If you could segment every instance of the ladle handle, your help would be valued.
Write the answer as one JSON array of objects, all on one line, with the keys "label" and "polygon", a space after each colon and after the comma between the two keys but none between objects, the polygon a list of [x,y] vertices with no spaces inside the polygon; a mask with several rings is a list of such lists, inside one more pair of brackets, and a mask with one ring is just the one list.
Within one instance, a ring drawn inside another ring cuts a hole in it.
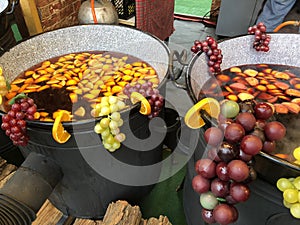
[{"label": "ladle handle", "polygon": [[[188,67],[187,56],[187,52],[184,48],[180,54],[178,51],[174,50],[171,51],[169,61],[169,72],[171,81],[173,81],[173,84],[177,87],[186,90],[186,85],[184,84],[180,84],[177,80],[183,76],[185,77],[184,75],[187,65]],[[176,74],[174,66],[174,61],[178,61],[182,66],[181,70]]]},{"label": "ladle handle", "polygon": [[10,11],[7,11],[6,14],[9,15],[13,13],[16,5],[19,4],[19,0],[14,0],[11,2],[11,6]]}]

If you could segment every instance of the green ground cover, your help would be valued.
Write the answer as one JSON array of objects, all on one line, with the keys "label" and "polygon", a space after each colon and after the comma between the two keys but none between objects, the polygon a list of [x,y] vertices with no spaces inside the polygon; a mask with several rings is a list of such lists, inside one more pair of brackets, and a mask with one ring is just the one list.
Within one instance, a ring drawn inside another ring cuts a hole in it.
[{"label": "green ground cover", "polygon": [[212,0],[175,0],[175,14],[185,15],[194,16],[200,17],[209,16],[209,13],[208,13],[211,9]]}]

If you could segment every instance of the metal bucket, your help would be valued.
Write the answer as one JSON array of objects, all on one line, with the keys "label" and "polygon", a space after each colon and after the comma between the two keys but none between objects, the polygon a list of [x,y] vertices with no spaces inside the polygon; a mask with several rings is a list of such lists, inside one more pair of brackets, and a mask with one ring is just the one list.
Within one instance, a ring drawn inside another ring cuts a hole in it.
[{"label": "metal bucket", "polygon": [[[297,58],[300,47],[299,43],[300,39],[300,34],[281,34],[271,33],[270,51],[266,53],[258,52],[252,48],[253,39],[252,35],[243,36],[227,40],[219,43],[219,47],[222,51],[223,57],[223,61],[221,65],[222,69],[224,70],[233,66],[249,64],[279,64],[299,67],[300,63]],[[258,158],[255,168],[257,171],[263,178],[272,183],[276,182],[280,177],[287,176],[294,176],[300,173],[300,167],[293,164],[285,160],[281,160],[267,153],[261,153],[255,158]],[[202,87],[211,76],[208,71],[207,60],[205,54],[199,54],[194,56],[189,65],[186,80],[189,95],[194,103],[198,102],[198,97]],[[276,168],[280,168],[280,173],[275,173]]]},{"label": "metal bucket", "polygon": [[[71,139],[64,144],[58,144],[52,139],[51,132],[53,123],[36,121],[28,121],[27,128],[30,139],[29,144],[21,149],[27,159],[34,153],[41,155],[58,165],[63,175],[53,186],[49,199],[54,205],[66,215],[83,218],[102,218],[109,203],[118,199],[122,199],[134,202],[145,196],[153,187],[158,180],[161,172],[161,167],[155,164],[162,160],[162,145],[164,137],[160,132],[158,136],[153,132],[155,126],[163,126],[162,120],[154,120],[149,123],[149,119],[138,112],[138,107],[135,106],[121,113],[124,123],[122,127],[127,137],[120,149],[113,153],[109,153],[103,146],[99,137],[93,130],[95,123],[100,119],[64,123],[64,127],[72,134]],[[48,59],[69,53],[91,51],[111,51],[124,53],[139,58],[150,64],[156,70],[160,80],[159,89],[161,94],[164,95],[166,78],[168,73],[169,49],[163,42],[151,35],[132,28],[110,25],[96,24],[98,25],[84,25],[65,28],[41,34],[18,44],[0,58],[0,65],[3,69],[3,73],[10,82],[19,74],[30,67]],[[0,194],[13,195],[13,193],[9,193],[9,188],[0,190]],[[155,143],[151,149],[146,149],[149,142]],[[34,199],[36,193],[27,193]],[[134,140],[134,144],[129,142]]]},{"label": "metal bucket", "polygon": [[[276,189],[275,183],[281,177],[292,177],[299,176],[300,172],[300,167],[266,153],[260,152],[255,158],[254,169],[258,172],[259,178],[250,184],[251,194],[249,200],[244,203],[236,205],[239,212],[239,220],[233,224],[244,225],[250,225],[255,224],[260,225],[271,224],[275,224],[275,221],[284,221],[288,224],[296,224],[300,222],[291,216],[286,208],[282,205],[281,192]],[[222,51],[223,59],[221,66],[223,70],[236,66],[248,64],[279,64],[299,67],[300,63],[298,59],[298,54],[300,50],[299,42],[300,38],[299,34],[275,34],[271,33],[270,51],[266,53],[258,52],[252,48],[253,39],[253,35],[248,35],[226,40],[217,44]],[[189,225],[203,225],[205,224],[201,217],[201,206],[199,200],[199,195],[193,189],[191,184],[193,178],[196,174],[194,170],[194,166],[196,161],[201,158],[206,148],[203,135],[200,135],[200,142],[202,147],[197,148],[193,157],[188,164],[183,197],[186,218]],[[187,68],[186,84],[189,95],[194,103],[198,102],[198,97],[203,86],[211,76],[208,69],[206,55],[199,53],[193,57]]]}]

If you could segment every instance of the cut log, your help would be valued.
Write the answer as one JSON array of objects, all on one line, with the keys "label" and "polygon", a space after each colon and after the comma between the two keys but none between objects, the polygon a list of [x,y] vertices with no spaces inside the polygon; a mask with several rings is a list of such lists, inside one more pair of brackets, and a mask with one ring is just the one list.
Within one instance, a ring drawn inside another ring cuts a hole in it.
[{"label": "cut log", "polygon": [[135,225],[139,225],[142,218],[141,212],[139,206],[131,206],[128,202],[119,200],[119,201],[110,204],[107,209],[106,213],[104,217],[103,222],[105,225],[124,225],[128,224]]}]

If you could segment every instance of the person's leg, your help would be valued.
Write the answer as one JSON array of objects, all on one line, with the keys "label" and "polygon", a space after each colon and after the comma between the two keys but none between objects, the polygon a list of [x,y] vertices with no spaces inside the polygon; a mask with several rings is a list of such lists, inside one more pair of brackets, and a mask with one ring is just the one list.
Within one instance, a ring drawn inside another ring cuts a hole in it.
[{"label": "person's leg", "polygon": [[267,28],[267,32],[272,32],[278,25],[282,23],[285,17],[289,12],[292,8],[296,1],[297,0],[267,0],[260,15],[258,16],[257,23],[259,22],[263,22]]}]

